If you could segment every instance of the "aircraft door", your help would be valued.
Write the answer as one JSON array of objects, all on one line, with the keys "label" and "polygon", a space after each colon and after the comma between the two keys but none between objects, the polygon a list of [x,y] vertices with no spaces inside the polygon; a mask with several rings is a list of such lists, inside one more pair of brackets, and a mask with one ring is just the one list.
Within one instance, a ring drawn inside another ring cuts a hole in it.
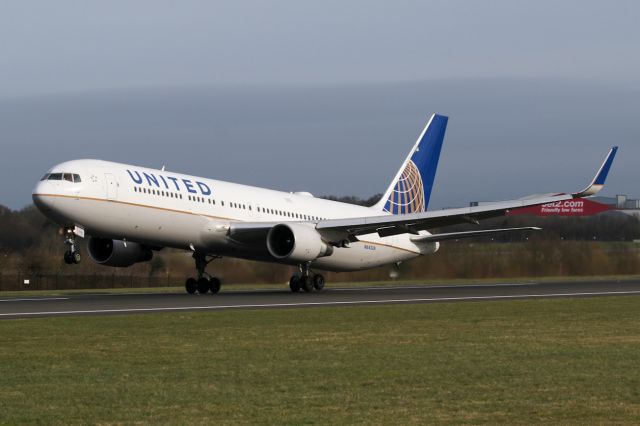
[{"label": "aircraft door", "polygon": [[116,200],[118,195],[118,184],[116,179],[114,175],[110,173],[105,173],[106,196],[108,200]]}]

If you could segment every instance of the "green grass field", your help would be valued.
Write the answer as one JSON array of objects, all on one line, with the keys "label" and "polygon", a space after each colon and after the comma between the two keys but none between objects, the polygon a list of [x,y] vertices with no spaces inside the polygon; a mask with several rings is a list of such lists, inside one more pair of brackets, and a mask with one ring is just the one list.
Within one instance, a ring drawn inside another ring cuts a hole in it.
[{"label": "green grass field", "polygon": [[254,310],[114,316],[66,317],[0,321],[0,423],[69,423],[280,424],[461,424],[495,423],[512,424],[640,424],[640,299],[633,297],[539,300],[523,301],[272,310]]}]

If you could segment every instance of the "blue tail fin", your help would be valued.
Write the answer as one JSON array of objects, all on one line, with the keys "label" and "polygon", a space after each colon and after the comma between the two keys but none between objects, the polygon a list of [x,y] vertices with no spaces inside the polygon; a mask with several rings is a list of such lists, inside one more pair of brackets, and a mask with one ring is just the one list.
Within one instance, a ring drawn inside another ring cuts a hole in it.
[{"label": "blue tail fin", "polygon": [[374,208],[394,214],[403,214],[423,212],[427,210],[446,128],[448,117],[435,114],[431,117],[410,153],[382,198]]}]

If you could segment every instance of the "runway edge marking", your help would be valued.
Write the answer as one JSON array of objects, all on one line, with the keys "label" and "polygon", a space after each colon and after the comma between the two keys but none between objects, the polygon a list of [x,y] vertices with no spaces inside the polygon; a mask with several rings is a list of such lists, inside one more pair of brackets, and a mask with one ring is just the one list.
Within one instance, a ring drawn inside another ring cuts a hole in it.
[{"label": "runway edge marking", "polygon": [[50,297],[48,298],[22,298],[4,299],[0,299],[0,302],[25,302],[44,301],[67,300],[71,299],[68,297]]},{"label": "runway edge marking", "polygon": [[544,298],[584,296],[627,295],[635,295],[640,294],[640,290],[634,291],[594,292],[566,293],[534,294],[512,295],[482,296],[454,297],[430,298],[372,300],[346,301],[314,302],[289,303],[257,304],[204,306],[178,307],[139,308],[60,311],[26,312],[1,313],[0,317],[17,316],[60,315],[114,313],[125,313],[171,311],[220,310],[279,307],[281,308],[296,307],[327,306],[385,304],[419,302],[454,301],[491,300],[511,299]]}]

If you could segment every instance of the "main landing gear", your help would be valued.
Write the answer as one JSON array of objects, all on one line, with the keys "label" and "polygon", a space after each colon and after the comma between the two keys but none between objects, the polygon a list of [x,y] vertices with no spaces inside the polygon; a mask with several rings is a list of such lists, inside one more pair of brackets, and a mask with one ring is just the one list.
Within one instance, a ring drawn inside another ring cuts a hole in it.
[{"label": "main landing gear", "polygon": [[63,228],[61,231],[64,237],[64,242],[67,247],[67,249],[64,254],[64,260],[66,264],[78,264],[81,262],[82,258],[79,248],[76,243],[74,234],[73,229],[69,228]]},{"label": "main landing gear", "polygon": [[323,275],[311,272],[310,269],[310,263],[307,263],[300,266],[301,274],[294,274],[289,281],[289,286],[292,292],[296,293],[302,290],[305,292],[310,292],[314,289],[317,291],[321,291],[325,285],[325,280]]},{"label": "main landing gear", "polygon": [[218,258],[218,256],[208,256],[198,252],[194,252],[193,255],[196,265],[197,275],[197,279],[192,277],[188,278],[185,283],[185,288],[188,294],[194,294],[197,292],[200,294],[204,294],[210,291],[213,294],[218,293],[221,287],[221,281],[216,277],[212,276],[205,272],[206,266],[212,261]]}]

